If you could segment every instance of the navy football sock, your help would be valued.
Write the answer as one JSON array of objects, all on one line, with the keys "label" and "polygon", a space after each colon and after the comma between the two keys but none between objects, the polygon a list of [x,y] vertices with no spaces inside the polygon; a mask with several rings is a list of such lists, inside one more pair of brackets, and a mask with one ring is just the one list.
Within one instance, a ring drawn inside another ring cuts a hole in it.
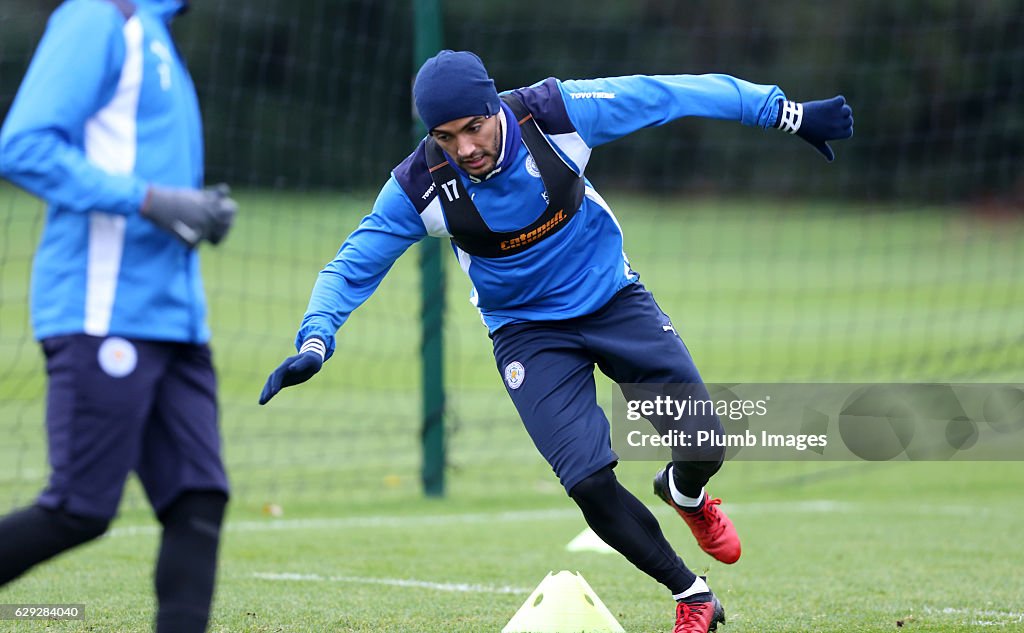
[{"label": "navy football sock", "polygon": [[33,505],[10,514],[0,521],[0,586],[6,584],[37,564],[49,559],[66,550],[96,538],[105,532],[109,524],[107,520],[72,515],[60,510],[52,510]]},{"label": "navy football sock", "polygon": [[214,590],[220,529],[227,500],[225,493],[210,491],[191,491],[182,494],[172,505],[158,516],[164,528],[155,575],[155,581],[158,609],[156,620],[156,633],[201,633],[206,630]]},{"label": "navy football sock", "polygon": [[618,482],[610,466],[603,468],[573,487],[569,494],[581,509],[588,524],[601,539],[625,556],[631,563],[665,586],[674,594],[682,593],[692,585],[696,577],[685,565],[666,540],[655,517],[641,502]]}]

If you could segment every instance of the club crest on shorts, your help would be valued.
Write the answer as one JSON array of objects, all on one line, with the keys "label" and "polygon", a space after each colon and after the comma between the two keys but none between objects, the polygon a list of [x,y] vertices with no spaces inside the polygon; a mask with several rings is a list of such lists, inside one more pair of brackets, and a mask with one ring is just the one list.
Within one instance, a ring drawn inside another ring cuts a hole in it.
[{"label": "club crest on shorts", "polygon": [[525,368],[519,361],[513,361],[506,366],[504,372],[505,381],[509,388],[513,390],[518,389],[522,384],[525,377]]},{"label": "club crest on shorts", "polygon": [[528,155],[525,162],[525,167],[528,173],[532,176],[536,178],[541,178],[540,171],[536,162],[532,155]]},{"label": "club crest on shorts", "polygon": [[98,351],[98,363],[105,373],[112,377],[117,378],[125,377],[133,372],[137,365],[137,351],[133,344],[127,340],[119,337],[109,337],[101,344]]}]

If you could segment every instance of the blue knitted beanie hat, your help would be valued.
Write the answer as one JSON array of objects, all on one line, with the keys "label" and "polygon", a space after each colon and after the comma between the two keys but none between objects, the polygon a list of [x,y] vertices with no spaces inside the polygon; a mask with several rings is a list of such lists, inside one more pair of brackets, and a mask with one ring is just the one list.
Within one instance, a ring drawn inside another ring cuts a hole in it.
[{"label": "blue knitted beanie hat", "polygon": [[470,116],[493,116],[500,110],[500,101],[494,84],[480,58],[474,53],[463,51],[442,50],[424,63],[418,72],[413,87],[413,95],[417,111],[428,130],[453,120]]}]

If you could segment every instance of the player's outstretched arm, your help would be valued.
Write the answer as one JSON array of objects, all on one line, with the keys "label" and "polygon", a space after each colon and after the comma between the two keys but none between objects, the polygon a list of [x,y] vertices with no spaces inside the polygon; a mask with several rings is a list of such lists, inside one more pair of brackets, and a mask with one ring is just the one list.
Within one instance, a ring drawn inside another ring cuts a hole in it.
[{"label": "player's outstretched arm", "polygon": [[323,341],[318,338],[313,337],[304,342],[298,354],[286,358],[269,376],[260,395],[259,404],[264,405],[279,392],[282,388],[302,383],[308,380],[320,370],[323,364],[325,355],[325,346]]},{"label": "player's outstretched arm", "polygon": [[776,127],[791,134],[795,134],[809,143],[831,163],[836,156],[827,141],[846,139],[853,136],[853,120],[852,109],[846,102],[845,97],[839,95],[829,99],[799,103],[785,100],[780,106]]},{"label": "player's outstretched arm", "polygon": [[288,357],[268,378],[260,396],[259,404],[265,404],[283,388],[307,381],[320,370],[325,360],[330,358],[335,348],[335,334],[347,320],[351,313],[371,296],[397,259],[412,245],[427,235],[425,226],[414,206],[392,176],[378,195],[373,211],[361,221],[359,227],[345,240],[335,257],[318,275],[302,323],[296,336],[297,355]]}]

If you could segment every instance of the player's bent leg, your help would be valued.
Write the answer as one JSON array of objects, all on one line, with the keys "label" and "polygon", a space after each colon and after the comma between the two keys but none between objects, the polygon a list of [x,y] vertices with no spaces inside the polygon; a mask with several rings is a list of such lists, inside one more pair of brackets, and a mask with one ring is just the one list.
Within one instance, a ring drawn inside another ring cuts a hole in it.
[{"label": "player's bent leg", "polygon": [[71,514],[59,509],[47,509],[36,504],[12,513],[0,520],[0,586],[4,585],[34,566],[67,550],[97,538],[105,532],[109,525],[109,520]]},{"label": "player's bent leg", "polygon": [[605,466],[572,487],[569,494],[580,508],[588,524],[600,538],[618,551],[639,569],[667,587],[674,594],[680,594],[693,585],[696,575],[688,569],[666,540],[654,515],[633,495],[617,481],[611,466]]},{"label": "player's bent leg", "polygon": [[673,633],[706,633],[717,630],[717,624],[725,622],[724,610],[703,579],[688,570],[666,541],[654,515],[618,482],[611,467],[606,466],[572,487],[570,495],[580,507],[589,525],[603,540],[625,556],[634,565],[669,588],[677,600],[676,617]]},{"label": "player's bent leg", "polygon": [[702,463],[692,463],[684,464],[676,462],[668,464],[654,476],[654,491],[657,496],[674,509],[687,524],[702,549],[721,562],[728,564],[735,563],[741,556],[741,543],[733,523],[720,507],[721,500],[708,495],[702,485],[692,486],[693,478],[683,479],[680,475],[687,467],[706,466]]},{"label": "player's bent leg", "polygon": [[157,633],[201,633],[206,630],[214,590],[221,525],[228,496],[222,491],[186,491],[157,515],[164,528],[155,574],[155,583],[158,606],[155,628]]}]

